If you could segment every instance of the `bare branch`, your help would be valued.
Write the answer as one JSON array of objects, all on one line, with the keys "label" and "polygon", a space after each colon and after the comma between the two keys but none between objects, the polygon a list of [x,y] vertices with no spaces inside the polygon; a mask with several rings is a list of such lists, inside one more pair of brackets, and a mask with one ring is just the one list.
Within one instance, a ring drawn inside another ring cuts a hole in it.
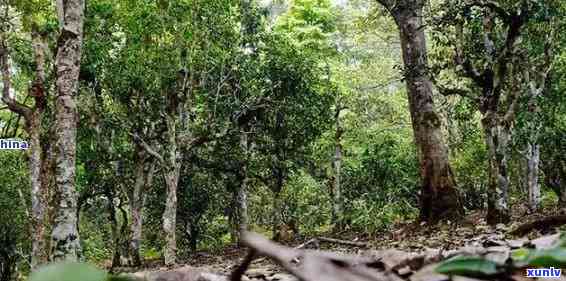
[{"label": "bare branch", "polygon": [[453,96],[455,95],[463,97],[470,99],[475,102],[479,102],[479,97],[471,95],[470,91],[464,89],[454,88],[448,88],[443,86],[437,85],[436,86],[437,90],[438,88],[439,93],[443,95],[444,96]]},{"label": "bare branch", "polygon": [[134,139],[136,141],[140,143],[144,149],[144,150],[157,159],[159,164],[162,165],[165,163],[164,158],[147,144],[140,136],[134,133],[129,133]]},{"label": "bare branch", "polygon": [[394,83],[401,81],[403,79],[400,77],[393,77],[387,81],[386,82],[375,85],[367,86],[362,86],[356,87],[356,90],[361,91],[376,90],[381,89],[385,87],[387,87]]}]

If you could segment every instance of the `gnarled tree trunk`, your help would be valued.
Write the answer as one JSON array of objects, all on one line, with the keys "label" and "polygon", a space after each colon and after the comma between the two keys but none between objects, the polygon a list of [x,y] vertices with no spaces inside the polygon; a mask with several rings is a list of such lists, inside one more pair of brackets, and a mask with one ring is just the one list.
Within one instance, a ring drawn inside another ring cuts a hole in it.
[{"label": "gnarled tree trunk", "polygon": [[142,240],[143,222],[143,209],[145,205],[145,192],[151,187],[155,166],[154,162],[148,164],[149,160],[144,149],[139,144],[135,147],[136,152],[135,181],[133,189],[129,194],[129,201],[131,217],[131,221],[130,230],[131,234],[130,245],[130,256],[133,266],[139,266],[142,264],[142,260],[140,250]]},{"label": "gnarled tree trunk", "polygon": [[508,201],[509,178],[507,165],[508,157],[508,144],[510,140],[510,126],[503,124],[495,115],[489,114],[482,119],[482,123],[484,131],[484,135],[488,151],[489,164],[488,175],[488,189],[490,193],[488,196],[488,208],[487,221],[493,224],[501,222],[509,222]]}]

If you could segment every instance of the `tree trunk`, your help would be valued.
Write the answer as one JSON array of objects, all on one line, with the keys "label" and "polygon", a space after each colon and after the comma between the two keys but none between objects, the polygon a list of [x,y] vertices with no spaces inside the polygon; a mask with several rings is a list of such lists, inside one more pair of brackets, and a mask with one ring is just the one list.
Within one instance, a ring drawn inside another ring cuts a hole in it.
[{"label": "tree trunk", "polygon": [[566,172],[564,162],[559,159],[561,157],[554,156],[547,160],[542,162],[543,163],[542,167],[544,172],[544,179],[545,185],[549,187],[554,191],[558,198],[558,205],[562,208],[566,207],[566,182],[565,178],[566,176]]},{"label": "tree trunk", "polygon": [[47,260],[47,255],[45,247],[45,222],[46,202],[45,185],[41,182],[44,178],[42,175],[42,148],[40,138],[41,123],[40,118],[40,112],[35,111],[31,114],[28,127],[28,132],[30,136],[29,163],[31,182],[31,202],[32,206],[31,211],[31,230],[32,238],[31,261],[31,267],[33,268],[46,262]]},{"label": "tree trunk", "polygon": [[332,191],[333,203],[332,216],[335,227],[338,230],[343,228],[343,205],[341,187],[341,177],[342,155],[342,139],[343,129],[341,125],[340,118],[340,113],[342,109],[339,105],[336,110],[335,117],[336,126],[335,139],[335,150],[334,157],[332,162],[333,172],[333,176],[331,180],[332,186],[331,185]]},{"label": "tree trunk", "polygon": [[249,146],[248,126],[243,126],[240,133],[240,148],[245,157],[240,170],[239,183],[235,191],[235,206],[234,225],[236,228],[235,234],[236,234],[235,241],[239,244],[241,240],[241,236],[243,232],[247,231],[248,227],[248,207],[247,190],[249,183],[248,172],[248,168]]},{"label": "tree trunk", "polygon": [[484,116],[482,120],[486,144],[488,149],[488,158],[489,162],[488,177],[488,203],[487,222],[490,224],[505,223],[509,222],[508,196],[509,182],[508,168],[507,163],[509,152],[508,145],[510,138],[510,127],[499,120],[495,113],[488,111]]},{"label": "tree trunk", "polygon": [[526,159],[526,166],[525,175],[526,181],[525,183],[527,188],[528,194],[528,207],[530,212],[534,212],[538,210],[541,201],[540,195],[541,191],[538,179],[539,173],[540,147],[537,143],[527,143]]},{"label": "tree trunk", "polygon": [[176,263],[176,220],[177,198],[177,194],[178,173],[174,171],[177,167],[170,167],[171,171],[168,171],[165,177],[167,187],[166,196],[166,203],[165,210],[163,216],[163,227],[165,234],[166,246],[164,254],[165,262],[166,265],[172,265]]},{"label": "tree trunk", "polygon": [[273,210],[272,211],[272,237],[274,241],[280,241],[282,237],[281,238],[282,234],[281,230],[282,220],[281,211],[283,203],[281,197],[280,191],[276,191],[275,193],[274,191],[274,196],[272,206]]},{"label": "tree trunk", "polygon": [[58,10],[63,12],[60,34],[57,45],[56,68],[57,77],[56,82],[57,93],[55,109],[56,145],[57,149],[56,176],[57,191],[60,198],[55,221],[55,226],[52,233],[52,260],[78,260],[80,255],[79,233],[77,227],[77,195],[75,187],[76,135],[77,110],[74,98],[78,90],[78,80],[80,67],[81,49],[83,29],[84,0],[67,0],[57,3]]},{"label": "tree trunk", "polygon": [[448,151],[443,139],[440,119],[434,108],[432,85],[428,72],[428,65],[426,43],[422,19],[422,10],[425,2],[419,0],[407,0],[397,5],[390,5],[388,8],[392,14],[400,30],[401,45],[405,70],[405,74],[408,97],[415,141],[417,146],[420,165],[421,189],[420,199],[421,203],[420,220],[434,222],[444,218],[455,218],[463,215],[459,195],[449,162]]},{"label": "tree trunk", "polygon": [[111,235],[113,243],[113,252],[111,266],[112,269],[121,265],[121,261],[120,256],[121,258],[119,247],[119,229],[118,220],[114,204],[114,193],[109,189],[111,188],[106,187],[105,194],[107,198],[107,207],[111,230]]},{"label": "tree trunk", "polygon": [[[49,134],[51,129],[43,136],[42,145],[42,149],[41,178],[42,188],[45,193],[45,234],[51,234],[55,219],[55,204],[56,194],[54,178],[54,168],[55,164],[54,149],[52,145],[54,143],[53,138],[53,134]],[[48,260],[51,255],[51,240],[47,235],[44,237],[45,241],[45,259]]]},{"label": "tree trunk", "polygon": [[9,61],[8,47],[3,33],[0,42],[0,59],[1,63],[3,87],[2,100],[7,104],[9,109],[18,115],[18,118],[23,117],[25,121],[25,130],[29,136],[30,142],[30,146],[28,151],[29,159],[29,167],[31,186],[31,201],[30,230],[32,238],[31,261],[30,265],[32,269],[41,264],[47,261],[47,252],[45,246],[45,229],[46,189],[43,183],[44,179],[42,165],[41,119],[46,105],[45,82],[45,52],[46,48],[45,38],[38,33],[34,25],[32,28],[32,44],[34,52],[34,58],[36,65],[35,73],[36,77],[29,89],[29,96],[35,97],[35,107],[32,108],[18,102],[15,98],[11,96],[11,68]]},{"label": "tree trunk", "polygon": [[144,175],[145,163],[142,161],[143,157],[138,157],[135,168],[135,183],[129,200],[131,216],[131,228],[130,253],[134,267],[141,265],[140,246],[142,238],[142,227],[143,223],[142,218],[142,214],[144,197],[143,190],[145,179]]},{"label": "tree trunk", "polygon": [[138,145],[137,144],[136,149],[137,160],[135,170],[135,179],[134,188],[130,194],[129,205],[130,203],[131,221],[131,225],[130,256],[133,266],[139,266],[142,264],[142,260],[140,252],[140,248],[142,240],[143,220],[143,209],[145,205],[145,192],[151,187],[155,165],[154,163],[150,163],[148,169],[148,159],[143,148]]},{"label": "tree trunk", "polygon": [[43,166],[44,162],[43,157],[47,157],[47,155],[42,155],[43,149],[41,135],[42,125],[41,121],[47,100],[45,86],[45,53],[47,49],[46,38],[37,31],[35,25],[32,28],[32,40],[34,52],[34,58],[36,65],[36,77],[30,89],[30,95],[35,97],[35,108],[29,116],[27,129],[30,139],[30,164],[30,174],[32,186],[31,197],[32,208],[31,231],[32,235],[31,266],[32,269],[46,262],[48,255],[46,248],[46,221],[48,172]]},{"label": "tree trunk", "polygon": [[181,166],[181,159],[179,159],[179,153],[177,145],[176,122],[174,114],[168,114],[167,119],[168,138],[165,167],[164,165],[165,172],[164,176],[166,184],[166,203],[163,215],[163,227],[165,234],[166,246],[164,253],[165,264],[169,266],[176,264],[176,253],[177,249],[176,244],[176,224],[177,202],[177,191]]}]

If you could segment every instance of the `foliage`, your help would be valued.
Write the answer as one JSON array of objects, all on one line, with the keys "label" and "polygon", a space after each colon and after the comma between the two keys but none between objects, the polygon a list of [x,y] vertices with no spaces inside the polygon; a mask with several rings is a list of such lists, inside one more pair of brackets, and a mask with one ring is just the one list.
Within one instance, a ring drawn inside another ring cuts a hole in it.
[{"label": "foliage", "polygon": [[501,272],[501,270],[497,268],[497,264],[495,262],[487,260],[481,258],[458,256],[451,259],[444,261],[443,263],[436,267],[436,271],[440,273],[447,274],[455,275],[472,276],[491,276]]},{"label": "foliage", "polygon": [[526,268],[536,268],[563,267],[566,263],[566,248],[564,248],[564,237],[561,237],[560,242],[552,248],[546,249],[536,249],[522,248],[514,250],[511,254],[512,263],[507,263],[503,266],[498,266],[496,263],[485,258],[460,256],[449,259],[443,262],[435,268],[436,272],[446,274],[476,277],[487,277],[499,274],[505,272],[510,272],[514,270]]},{"label": "foliage", "polygon": [[0,190],[0,207],[3,211],[0,214],[0,281],[8,280],[16,274],[16,267],[21,263],[25,266],[29,244],[27,227],[28,227],[27,209],[28,195],[27,189],[28,183],[28,177],[25,163],[22,152],[1,152],[0,157],[0,178],[2,182]]},{"label": "foliage", "polygon": [[74,262],[62,262],[58,263],[54,263],[43,267],[33,272],[28,281],[70,281],[80,279],[80,280],[91,281],[127,281],[132,279],[121,276],[111,275],[89,264]]}]

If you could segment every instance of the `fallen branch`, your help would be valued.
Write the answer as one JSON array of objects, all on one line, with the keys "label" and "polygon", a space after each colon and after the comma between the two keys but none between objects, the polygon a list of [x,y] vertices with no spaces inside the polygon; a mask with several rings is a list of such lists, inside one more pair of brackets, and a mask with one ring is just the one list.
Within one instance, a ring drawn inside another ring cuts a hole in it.
[{"label": "fallen branch", "polygon": [[229,280],[232,281],[241,281],[241,279],[250,265],[253,261],[257,255],[255,250],[251,249],[245,258],[242,262],[231,274]]},{"label": "fallen branch", "polygon": [[321,237],[319,237],[318,240],[325,242],[333,243],[338,244],[353,246],[357,247],[370,248],[371,246],[369,243],[359,242],[343,240],[331,238]]},{"label": "fallen branch", "polygon": [[524,236],[534,229],[541,230],[559,226],[566,224],[566,215],[557,215],[551,216],[546,217],[530,222],[523,224],[519,226],[515,229],[510,232],[511,236],[512,235]]},{"label": "fallen branch", "polygon": [[303,243],[296,247],[294,248],[297,249],[302,249],[311,244],[315,244],[315,247],[318,248],[319,246],[319,239],[315,238],[313,238]]},{"label": "fallen branch", "polygon": [[260,254],[270,258],[302,281],[318,281],[322,280],[329,281],[389,281],[398,280],[400,278],[385,272],[381,272],[371,267],[377,262],[375,259],[357,256],[343,255],[328,252],[324,252],[304,250],[299,250],[283,246],[269,240],[258,234],[252,233],[245,233],[242,237],[242,242],[246,245]]},{"label": "fallen branch", "polygon": [[[304,248],[311,244],[315,244],[315,248],[319,248],[319,239],[315,238],[313,238],[295,247],[294,248],[294,249],[299,250]],[[251,262],[259,263],[262,262],[266,260],[266,256],[262,258],[256,259]]]}]

